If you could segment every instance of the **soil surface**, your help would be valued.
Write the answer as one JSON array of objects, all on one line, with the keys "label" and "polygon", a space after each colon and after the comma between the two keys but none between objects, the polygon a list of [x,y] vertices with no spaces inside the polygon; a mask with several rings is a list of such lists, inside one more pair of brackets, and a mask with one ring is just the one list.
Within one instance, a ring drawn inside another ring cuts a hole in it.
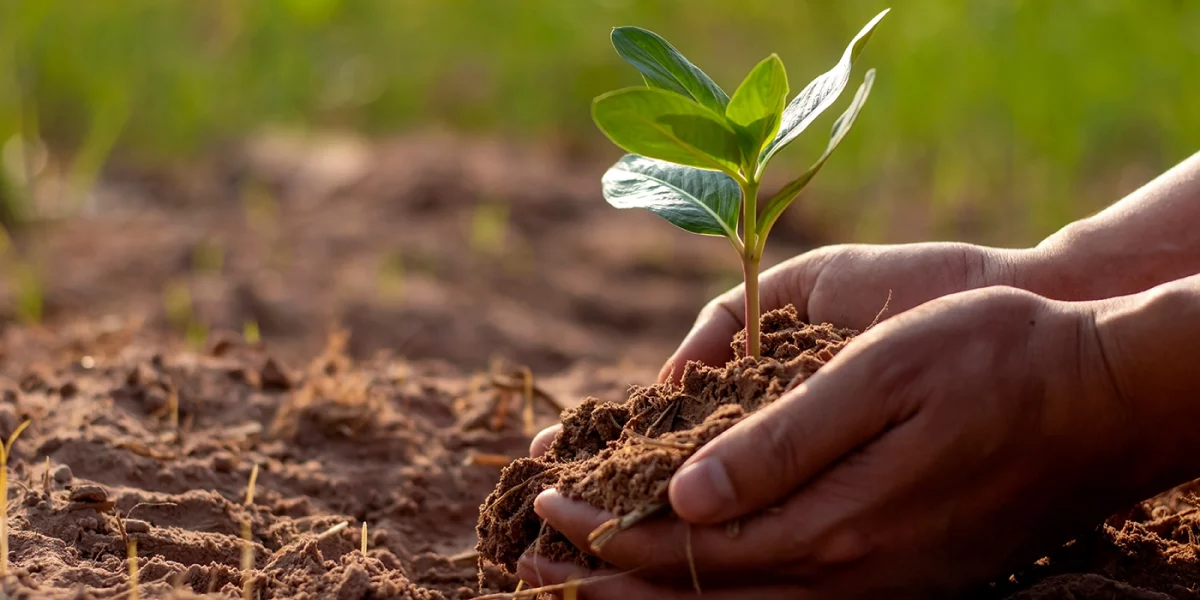
[{"label": "soil surface", "polygon": [[[611,159],[552,144],[524,145],[430,133],[381,142],[265,135],[177,169],[146,168],[118,159],[81,203],[66,203],[53,161],[39,183],[36,219],[0,247],[0,436],[31,422],[12,447],[8,490],[9,576],[0,583],[6,596],[25,598],[128,598],[130,541],[136,541],[141,597],[240,597],[246,584],[255,598],[463,598],[515,589],[506,569],[540,534],[527,500],[548,484],[623,516],[663,504],[666,478],[694,449],[813,372],[839,350],[850,333],[827,326],[807,327],[785,311],[768,316],[764,362],[741,358],[721,369],[690,367],[681,387],[647,385],[706,300],[738,280],[738,265],[724,244],[676,231],[646,212],[612,210],[599,198],[597,181]],[[973,591],[971,598],[1200,598],[1197,499],[1186,486],[1132,508],[1026,569]],[[769,263],[823,241],[796,212],[775,231]],[[568,431],[541,460],[523,459],[532,430],[559,420],[562,404]],[[587,562],[552,532],[544,532],[541,552]],[[44,308],[40,324],[19,324],[32,290]],[[254,567],[242,571],[246,523]],[[254,465],[258,468],[253,502],[245,500]],[[475,545],[492,564],[479,570]]]},{"label": "soil surface", "polygon": [[[219,340],[205,353],[163,353],[129,329],[114,329],[57,337],[20,330],[9,332],[3,349],[43,358],[25,367],[0,369],[0,433],[6,436],[25,420],[32,422],[13,445],[9,479],[10,577],[4,585],[15,598],[113,598],[129,591],[127,545],[136,540],[142,595],[154,597],[186,592],[238,598],[247,584],[255,598],[472,598],[483,592],[511,591],[516,581],[494,569],[477,570],[474,527],[480,501],[494,486],[501,466],[528,450],[528,429],[553,423],[557,415],[550,389],[571,389],[575,393],[618,393],[626,384],[604,369],[579,370],[532,382],[534,423],[526,423],[526,371],[498,364],[492,373],[472,377],[443,361],[410,362],[383,357],[356,362],[345,354],[346,336],[332,335],[326,350],[306,364],[293,367],[256,346],[237,341]],[[241,571],[243,551],[253,550],[253,571]],[[250,478],[256,478],[252,502],[246,503]]]}]

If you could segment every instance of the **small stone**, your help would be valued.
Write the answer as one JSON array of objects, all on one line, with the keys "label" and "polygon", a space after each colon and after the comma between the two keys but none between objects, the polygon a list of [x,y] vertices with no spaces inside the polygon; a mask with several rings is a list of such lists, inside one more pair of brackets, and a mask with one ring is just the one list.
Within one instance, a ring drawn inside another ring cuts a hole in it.
[{"label": "small stone", "polygon": [[137,519],[126,519],[124,522],[125,529],[127,533],[148,533],[151,528],[151,524],[145,521]]},{"label": "small stone", "polygon": [[234,468],[236,463],[232,455],[228,453],[221,452],[213,455],[212,460],[213,469],[220,473],[230,473]]},{"label": "small stone", "polygon": [[90,516],[84,516],[76,519],[76,524],[85,530],[96,531],[99,527],[99,522],[97,518]]},{"label": "small stone", "polygon": [[36,506],[41,500],[38,494],[28,493],[24,496],[23,502],[24,504],[31,507]]},{"label": "small stone", "polygon": [[73,480],[73,473],[69,466],[65,465],[57,465],[52,472],[52,477],[58,484],[66,484]]},{"label": "small stone", "polygon": [[69,498],[72,502],[87,503],[103,503],[107,501],[107,492],[101,487],[97,485],[87,484],[74,488],[71,492]]}]

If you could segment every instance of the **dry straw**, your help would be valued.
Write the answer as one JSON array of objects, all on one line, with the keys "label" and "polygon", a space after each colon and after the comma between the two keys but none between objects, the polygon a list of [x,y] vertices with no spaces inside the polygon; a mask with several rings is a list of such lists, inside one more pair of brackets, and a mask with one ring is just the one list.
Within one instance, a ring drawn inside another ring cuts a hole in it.
[{"label": "dry straw", "polygon": [[133,600],[138,600],[139,596],[138,563],[137,544],[135,539],[130,539],[127,546],[128,566],[128,573],[130,589],[129,590],[129,598]]},{"label": "dry straw", "polygon": [[[252,597],[253,585],[252,571],[254,566],[254,549],[250,522],[247,520],[242,523],[242,536],[243,544],[241,560],[243,583],[243,600],[248,600]],[[259,467],[256,462],[252,467],[248,482],[244,504],[248,507],[253,504],[257,477],[259,472]]]},{"label": "dry straw", "polygon": [[0,578],[8,576],[8,560],[9,546],[7,520],[8,475],[8,461],[11,454],[11,449],[18,436],[29,426],[30,421],[26,420],[16,428],[5,443],[0,446]]},{"label": "dry straw", "polygon": [[255,487],[259,471],[259,467],[257,463],[254,463],[249,478],[244,504],[248,506],[252,505],[254,501]]}]

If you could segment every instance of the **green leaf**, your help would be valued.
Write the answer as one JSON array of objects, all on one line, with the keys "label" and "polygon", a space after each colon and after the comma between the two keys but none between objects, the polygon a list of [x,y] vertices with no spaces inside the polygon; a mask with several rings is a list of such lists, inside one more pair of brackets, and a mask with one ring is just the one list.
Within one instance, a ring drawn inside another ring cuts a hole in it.
[{"label": "green leaf", "polygon": [[632,153],[704,169],[720,170],[732,174],[737,172],[742,156],[737,136],[724,117],[680,95],[663,90],[644,88],[630,88],[607,93],[595,99],[592,112],[595,123],[616,145]]},{"label": "green leaf", "polygon": [[612,42],[619,55],[641,72],[646,83],[650,87],[674,92],[688,97],[721,115],[729,101],[728,95],[708,76],[688,60],[663,38],[652,32],[638,27],[616,27],[612,32]]},{"label": "green leaf", "polygon": [[813,80],[791,102],[784,111],[779,131],[759,158],[759,165],[764,164],[772,158],[774,154],[791,142],[813,122],[816,118],[833,104],[847,85],[853,63],[870,37],[875,27],[890,9],[880,13],[861,29],[845,50],[840,60],[832,69]]},{"label": "green leaf", "polygon": [[867,70],[863,83],[858,89],[851,103],[835,122],[832,128],[830,140],[825,150],[818,160],[803,174],[785,186],[768,201],[765,208],[758,221],[757,230],[761,244],[765,239],[767,233],[783,211],[809,183],[826,162],[851,129],[858,114],[868,98],[875,76],[875,69]]},{"label": "green leaf", "polygon": [[603,193],[606,200],[615,208],[642,208],[650,210],[675,225],[692,233],[724,236],[737,241],[737,226],[741,195],[739,185],[723,173],[693,168],[631,154],[624,157],[608,170],[602,179]]},{"label": "green leaf", "polygon": [[787,76],[782,62],[777,55],[773,54],[755,67],[736,90],[725,111],[726,118],[735,126],[743,140],[743,156],[751,161],[778,130],[788,91]]}]

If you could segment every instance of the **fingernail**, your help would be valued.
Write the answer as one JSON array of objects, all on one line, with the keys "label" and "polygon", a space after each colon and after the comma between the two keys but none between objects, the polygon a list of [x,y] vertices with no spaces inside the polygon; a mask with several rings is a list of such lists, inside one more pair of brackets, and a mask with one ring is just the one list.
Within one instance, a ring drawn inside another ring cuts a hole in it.
[{"label": "fingernail", "polygon": [[669,359],[660,370],[657,380],[661,383],[670,380],[675,374],[675,362],[673,357]]},{"label": "fingernail", "polygon": [[534,512],[543,519],[547,518],[546,512],[553,512],[554,504],[562,499],[555,488],[549,488],[539,493],[535,499],[533,504]]},{"label": "fingernail", "polygon": [[704,521],[716,515],[736,501],[733,485],[723,465],[717,459],[702,459],[683,468],[674,475],[670,484],[669,493],[672,506],[676,513],[687,521]]}]

